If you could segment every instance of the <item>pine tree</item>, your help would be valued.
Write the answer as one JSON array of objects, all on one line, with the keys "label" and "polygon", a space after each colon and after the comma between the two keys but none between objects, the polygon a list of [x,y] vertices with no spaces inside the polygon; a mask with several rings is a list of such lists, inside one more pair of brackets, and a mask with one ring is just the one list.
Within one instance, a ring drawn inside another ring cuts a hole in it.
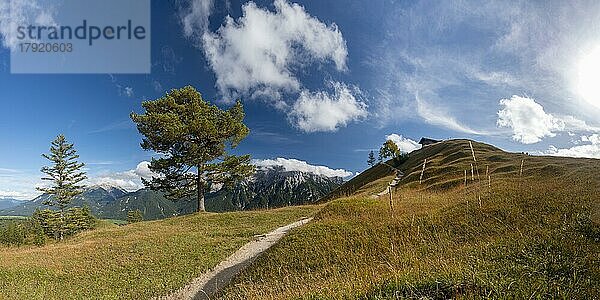
[{"label": "pine tree", "polygon": [[374,166],[376,163],[376,159],[373,151],[371,150],[369,153],[367,162],[369,166]]},{"label": "pine tree", "polygon": [[61,212],[70,204],[74,197],[80,195],[83,191],[84,186],[79,184],[87,178],[85,172],[80,170],[84,167],[84,163],[77,162],[78,156],[73,144],[68,143],[63,134],[57,136],[51,145],[49,154],[42,154],[42,156],[51,162],[51,166],[46,166],[42,167],[41,172],[48,175],[41,180],[52,181],[51,187],[41,187],[36,189],[51,196],[42,204],[59,208]]},{"label": "pine tree", "polygon": [[199,211],[205,211],[204,194],[214,184],[224,183],[230,185],[239,180],[251,175],[254,171],[249,155],[238,156],[227,154],[227,148],[235,148],[248,135],[249,130],[243,122],[245,116],[242,104],[238,101],[234,106],[227,110],[223,110],[206,102],[198,91],[190,86],[179,89],[175,89],[163,97],[152,101],[147,101],[142,104],[146,114],[131,113],[131,117],[144,137],[140,146],[146,150],[152,150],[162,155],[157,159],[152,159],[149,169],[160,175],[147,180],[143,179],[145,185],[154,190],[164,191],[169,199],[176,200],[188,197],[197,199]]}]

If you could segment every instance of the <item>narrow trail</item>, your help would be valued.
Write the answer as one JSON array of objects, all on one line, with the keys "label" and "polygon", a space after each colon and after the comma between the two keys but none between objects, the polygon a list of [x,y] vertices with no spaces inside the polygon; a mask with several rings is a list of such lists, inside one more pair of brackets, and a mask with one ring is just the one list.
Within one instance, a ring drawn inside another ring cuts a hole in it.
[{"label": "narrow trail", "polygon": [[279,228],[265,235],[259,236],[257,240],[247,243],[237,251],[219,264],[213,269],[203,274],[181,289],[170,295],[158,298],[168,300],[199,299],[209,299],[220,290],[230,283],[231,279],[242,270],[249,265],[261,254],[275,244],[291,230],[309,222],[314,218],[306,218]]},{"label": "narrow trail", "polygon": [[384,162],[383,164],[389,167],[395,171],[396,173],[395,177],[388,185],[385,190],[384,190],[377,194],[369,196],[372,197],[370,198],[376,199],[390,193],[390,190],[398,185],[400,181],[404,175],[404,173],[398,169]]}]

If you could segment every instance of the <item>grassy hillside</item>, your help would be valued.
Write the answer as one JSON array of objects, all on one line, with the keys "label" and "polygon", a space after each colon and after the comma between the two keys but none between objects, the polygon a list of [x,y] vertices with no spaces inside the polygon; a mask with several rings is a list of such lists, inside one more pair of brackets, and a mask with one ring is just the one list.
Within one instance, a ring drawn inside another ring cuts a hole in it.
[{"label": "grassy hillside", "polygon": [[[223,292],[221,299],[392,299],[425,297],[429,299],[466,298],[495,298],[540,299],[544,298],[591,299],[600,295],[600,166],[600,160],[531,156],[507,153],[488,145],[473,142],[481,181],[471,179],[472,154],[467,140],[454,140],[433,145],[412,153],[406,162],[398,166],[406,175],[394,193],[395,213],[391,215],[388,195],[376,200],[371,196],[384,189],[394,176],[390,174],[372,182],[373,172],[365,172],[352,183],[353,194],[333,201],[317,214],[315,221],[286,237],[262,256],[236,279],[234,284]],[[428,162],[420,185],[419,179],[425,157]],[[468,186],[464,186],[464,170],[468,170]],[[491,181],[484,178],[488,168]],[[523,173],[520,167],[523,160]]]},{"label": "grassy hillside", "polygon": [[322,198],[319,202],[326,202],[337,198],[344,197],[354,194],[354,193],[365,185],[378,180],[382,178],[390,175],[394,172],[394,168],[398,166],[398,163],[394,160],[390,160],[384,163],[380,163],[364,171],[339,187],[334,190],[326,196]]},{"label": "grassy hillside", "polygon": [[41,247],[0,248],[0,299],[148,299],[154,296],[161,296],[181,287],[225,258],[251,239],[254,235],[266,233],[278,227],[314,214],[321,207],[315,206],[302,206],[263,211],[241,212],[217,214],[205,213],[172,218],[160,221],[143,222],[120,227],[104,221],[101,228],[78,235],[68,240]]}]

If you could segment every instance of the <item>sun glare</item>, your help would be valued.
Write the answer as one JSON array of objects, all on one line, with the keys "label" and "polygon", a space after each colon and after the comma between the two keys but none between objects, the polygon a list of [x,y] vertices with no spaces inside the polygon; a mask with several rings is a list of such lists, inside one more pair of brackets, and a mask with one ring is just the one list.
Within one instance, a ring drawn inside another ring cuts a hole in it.
[{"label": "sun glare", "polygon": [[578,68],[578,84],[577,88],[580,95],[591,104],[600,109],[600,47],[598,47],[580,60]]}]

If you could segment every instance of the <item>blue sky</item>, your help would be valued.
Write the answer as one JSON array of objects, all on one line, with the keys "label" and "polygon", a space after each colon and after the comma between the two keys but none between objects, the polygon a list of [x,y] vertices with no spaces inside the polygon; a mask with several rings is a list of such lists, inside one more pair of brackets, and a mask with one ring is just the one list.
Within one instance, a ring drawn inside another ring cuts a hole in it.
[{"label": "blue sky", "polygon": [[507,150],[540,154],[593,157],[600,158],[600,76],[600,4],[596,1],[546,1],[537,3],[526,1],[291,1],[284,0],[247,2],[198,0],[152,1],[151,73],[139,75],[101,74],[10,74],[10,43],[6,35],[11,19],[6,0],[0,0],[0,30],[3,40],[0,57],[0,197],[32,198],[41,175],[39,169],[46,163],[40,155],[48,151],[50,141],[61,132],[74,143],[88,169],[90,183],[116,183],[132,190],[140,186],[139,177],[149,174],[145,163],[153,156],[139,147],[141,137],[127,116],[132,112],[141,112],[141,101],[161,97],[170,89],[192,84],[210,101],[226,109],[237,98],[244,102],[251,134],[234,152],[250,154],[261,163],[283,164],[290,169],[309,169],[315,166],[326,166],[325,175],[348,175],[365,169],[368,150],[378,148],[389,137],[406,151],[415,150],[414,142],[423,136],[438,138],[469,138],[493,144]]}]

